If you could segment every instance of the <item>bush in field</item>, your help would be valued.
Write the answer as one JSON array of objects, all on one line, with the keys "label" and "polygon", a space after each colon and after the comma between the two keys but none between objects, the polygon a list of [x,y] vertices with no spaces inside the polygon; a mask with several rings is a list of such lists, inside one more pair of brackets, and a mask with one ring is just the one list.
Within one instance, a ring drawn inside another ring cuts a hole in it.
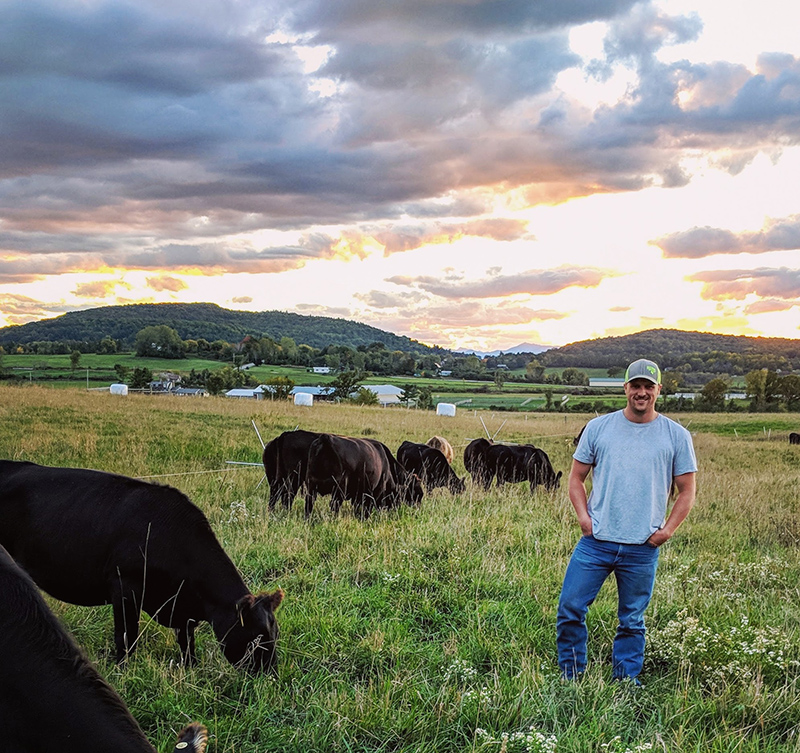
[{"label": "bush in field", "polygon": [[366,387],[362,386],[346,401],[355,405],[370,406],[379,405],[379,399],[376,393]]},{"label": "bush in field", "polygon": [[270,399],[277,400],[285,400],[289,399],[295,386],[295,382],[290,378],[282,376],[276,376],[266,381],[263,387],[266,394]]},{"label": "bush in field", "polygon": [[145,367],[137,367],[132,370],[130,385],[132,388],[139,389],[146,388],[154,378],[151,370]]}]

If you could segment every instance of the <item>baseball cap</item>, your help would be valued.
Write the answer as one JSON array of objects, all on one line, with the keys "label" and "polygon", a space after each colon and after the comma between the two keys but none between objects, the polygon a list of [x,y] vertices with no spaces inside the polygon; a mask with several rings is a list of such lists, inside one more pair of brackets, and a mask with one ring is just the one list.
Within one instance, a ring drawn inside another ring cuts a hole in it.
[{"label": "baseball cap", "polygon": [[661,384],[661,373],[657,364],[652,361],[645,359],[640,359],[631,363],[626,370],[625,379],[625,383],[638,378],[646,379],[656,384]]}]

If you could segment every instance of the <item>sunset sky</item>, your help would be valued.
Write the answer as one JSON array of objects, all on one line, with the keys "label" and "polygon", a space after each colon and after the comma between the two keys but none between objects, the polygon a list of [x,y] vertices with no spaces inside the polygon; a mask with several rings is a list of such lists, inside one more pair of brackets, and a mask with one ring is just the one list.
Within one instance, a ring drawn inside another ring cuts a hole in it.
[{"label": "sunset sky", "polygon": [[553,345],[658,327],[795,338],[800,334],[800,4],[779,0],[642,0],[131,0],[0,0],[0,326],[47,318],[78,309],[137,302],[208,302],[248,311],[278,310],[348,318],[444,347],[507,348],[523,342]]}]

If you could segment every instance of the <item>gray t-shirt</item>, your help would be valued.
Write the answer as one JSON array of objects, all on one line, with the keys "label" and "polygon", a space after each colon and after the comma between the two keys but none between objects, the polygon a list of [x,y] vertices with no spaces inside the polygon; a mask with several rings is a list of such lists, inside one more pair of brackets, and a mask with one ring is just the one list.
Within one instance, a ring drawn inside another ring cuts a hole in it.
[{"label": "gray t-shirt", "polygon": [[673,477],[696,471],[697,467],[691,434],[678,423],[660,414],[651,422],[635,423],[626,419],[622,410],[595,418],[588,422],[573,456],[575,460],[592,466],[592,488],[588,500],[588,511],[592,521],[593,535],[596,539],[629,544],[642,544],[664,524]]}]

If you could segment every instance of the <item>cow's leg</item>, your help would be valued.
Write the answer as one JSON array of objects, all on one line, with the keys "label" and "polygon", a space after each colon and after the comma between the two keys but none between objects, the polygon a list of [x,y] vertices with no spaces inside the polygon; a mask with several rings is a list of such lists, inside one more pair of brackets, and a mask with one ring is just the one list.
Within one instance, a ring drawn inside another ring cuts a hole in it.
[{"label": "cow's leg", "polygon": [[135,649],[138,636],[138,632],[142,598],[142,575],[132,578],[125,576],[118,572],[115,577],[112,592],[112,604],[113,608],[116,656],[116,663],[123,663]]},{"label": "cow's leg", "polygon": [[298,493],[301,485],[299,474],[297,476],[293,476],[285,482],[283,490],[283,498],[282,503],[285,510],[289,511],[293,504],[294,500]]},{"label": "cow's leg", "polygon": [[337,486],[333,491],[331,495],[330,503],[330,507],[332,514],[337,515],[339,514],[342,504],[344,500],[344,495],[340,489]]},{"label": "cow's leg", "polygon": [[313,507],[317,496],[316,491],[307,488],[305,496],[305,508],[304,512],[306,520],[310,517],[313,511]]},{"label": "cow's leg", "polygon": [[197,624],[195,620],[189,619],[184,626],[174,628],[175,635],[180,649],[183,663],[189,666],[196,664],[195,629]]},{"label": "cow's leg", "polygon": [[270,511],[274,511],[278,500],[281,496],[276,483],[276,484],[270,486],[270,493],[269,498],[268,507]]}]

